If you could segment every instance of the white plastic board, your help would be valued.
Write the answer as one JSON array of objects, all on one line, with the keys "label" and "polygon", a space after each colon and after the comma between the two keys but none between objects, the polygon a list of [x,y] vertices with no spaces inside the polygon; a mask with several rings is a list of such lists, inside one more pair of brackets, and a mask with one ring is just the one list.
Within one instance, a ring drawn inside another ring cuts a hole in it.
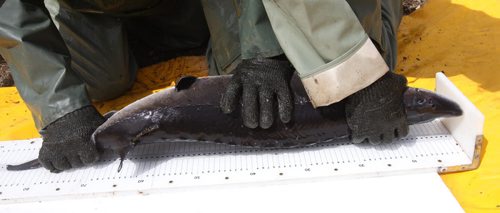
[{"label": "white plastic board", "polygon": [[1,202],[35,201],[65,196],[72,196],[76,197],[132,191],[144,191],[179,187],[251,182],[335,176],[372,176],[424,169],[434,171],[441,167],[470,164],[470,160],[439,120],[425,124],[417,125],[411,127],[409,136],[391,144],[374,146],[366,144],[355,145],[348,142],[318,145],[301,149],[269,150],[250,149],[214,144],[184,143],[161,143],[138,146],[124,163],[122,171],[117,173],[119,161],[111,156],[105,156],[96,166],[54,174],[43,169],[15,172],[5,171],[5,164],[16,164],[35,158],[41,144],[39,140],[16,141],[0,144],[0,196]]},{"label": "white plastic board", "polygon": [[436,75],[436,92],[454,101],[459,104],[463,111],[463,115],[458,117],[454,117],[443,120],[443,123],[452,134],[452,135],[463,148],[467,155],[472,159],[480,156],[474,156],[477,147],[475,145],[477,139],[482,140],[485,117],[473,103],[467,99],[465,95],[461,93],[457,87],[441,72],[437,72]]},{"label": "white plastic board", "polygon": [[435,171],[426,173],[397,175],[356,179],[321,178],[311,180],[260,182],[245,184],[230,184],[201,187],[182,187],[163,192],[150,193],[136,192],[121,196],[110,195],[106,196],[97,196],[78,199],[67,199],[39,202],[8,204],[0,205],[0,213],[16,213],[65,212],[78,213],[101,212],[107,213],[116,212],[124,213],[161,212],[183,212],[187,213],[196,212],[203,213],[207,212],[228,213],[284,212],[289,213],[298,212],[302,213],[307,212],[319,213],[326,212],[358,212],[362,213],[371,212],[419,213],[428,212],[447,213],[464,212]]}]

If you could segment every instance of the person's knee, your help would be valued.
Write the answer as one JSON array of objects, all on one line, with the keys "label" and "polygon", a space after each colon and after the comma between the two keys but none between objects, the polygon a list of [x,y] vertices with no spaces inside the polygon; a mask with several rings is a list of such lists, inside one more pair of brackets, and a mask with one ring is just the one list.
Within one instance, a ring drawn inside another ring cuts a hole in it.
[{"label": "person's knee", "polygon": [[87,84],[87,91],[90,98],[95,101],[104,101],[116,98],[126,93],[132,86],[135,79],[135,75],[124,75],[116,76],[116,78],[99,82],[95,82],[94,84]]}]

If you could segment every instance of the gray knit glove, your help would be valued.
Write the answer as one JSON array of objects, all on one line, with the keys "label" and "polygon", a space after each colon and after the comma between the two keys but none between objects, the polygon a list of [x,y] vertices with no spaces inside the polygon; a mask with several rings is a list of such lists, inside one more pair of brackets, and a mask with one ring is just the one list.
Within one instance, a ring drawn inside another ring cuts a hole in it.
[{"label": "gray knit glove", "polygon": [[99,156],[95,146],[90,138],[95,129],[102,124],[105,120],[93,106],[87,106],[67,114],[50,124],[40,132],[43,138],[42,148],[40,149],[38,158],[43,167],[55,173],[73,168],[76,168],[91,164],[97,161]]},{"label": "gray knit glove", "polygon": [[242,111],[241,115],[245,126],[249,128],[255,128],[259,126],[265,129],[271,127],[274,121],[273,112],[277,101],[278,110],[281,121],[285,123],[290,122],[293,108],[292,94],[289,86],[293,71],[291,64],[286,60],[282,60],[261,58],[244,60],[238,65],[227,88],[220,105],[224,113],[232,113],[240,103],[242,107]]},{"label": "gray knit glove", "polygon": [[348,97],[346,101],[346,116],[348,125],[351,131],[353,143],[360,143],[366,141],[375,144],[391,142],[395,138],[405,137],[408,133],[408,127],[403,100],[403,94],[407,88],[407,82],[405,77],[391,72],[389,72],[369,86]]}]

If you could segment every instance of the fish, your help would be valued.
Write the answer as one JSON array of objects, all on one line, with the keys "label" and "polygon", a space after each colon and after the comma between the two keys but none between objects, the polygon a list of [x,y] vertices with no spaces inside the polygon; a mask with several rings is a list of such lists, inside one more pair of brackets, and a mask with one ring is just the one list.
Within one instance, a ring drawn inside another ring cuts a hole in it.
[{"label": "fish", "polygon": [[[227,115],[220,109],[219,105],[226,88],[231,79],[230,75],[198,77],[185,77],[177,82],[175,88],[169,88],[145,97],[130,104],[115,113],[107,114],[108,119],[93,132],[92,140],[99,150],[110,150],[119,155],[121,161],[119,171],[126,156],[136,145],[163,142],[193,142],[216,143],[246,147],[269,148],[285,148],[304,147],[320,143],[350,140],[350,133],[345,114],[345,100],[323,107],[314,108],[298,76],[294,75],[291,80],[290,87],[293,94],[294,106],[291,123],[276,122],[268,129],[257,128],[251,129],[244,126],[239,109]],[[403,100],[406,111],[407,121],[409,125],[427,122],[437,118],[463,115],[459,105],[447,98],[425,89],[408,87],[403,94]],[[21,165],[30,165],[33,169],[33,163],[27,163],[16,166],[11,165],[7,170],[18,170],[27,169]]]}]

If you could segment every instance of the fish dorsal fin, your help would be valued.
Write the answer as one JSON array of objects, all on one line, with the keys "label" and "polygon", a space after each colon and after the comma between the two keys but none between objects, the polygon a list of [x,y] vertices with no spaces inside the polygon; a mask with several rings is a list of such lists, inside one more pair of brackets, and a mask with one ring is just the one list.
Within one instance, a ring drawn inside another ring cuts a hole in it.
[{"label": "fish dorsal fin", "polygon": [[196,82],[197,78],[198,77],[192,76],[184,76],[180,78],[176,81],[176,83],[175,87],[177,91],[182,91],[180,90],[188,89],[192,84]]},{"label": "fish dorsal fin", "polygon": [[104,114],[103,117],[107,120],[117,112],[116,110],[112,110],[114,111],[110,111]]}]

